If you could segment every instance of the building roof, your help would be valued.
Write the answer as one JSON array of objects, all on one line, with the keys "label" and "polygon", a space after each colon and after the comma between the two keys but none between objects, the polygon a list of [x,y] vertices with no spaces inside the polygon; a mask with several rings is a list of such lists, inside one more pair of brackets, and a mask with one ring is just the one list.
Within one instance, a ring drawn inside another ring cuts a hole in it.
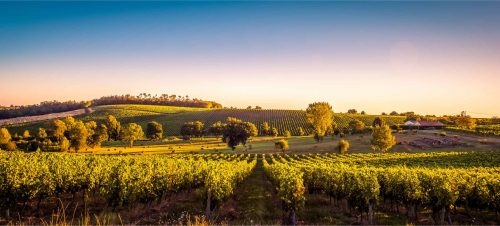
[{"label": "building roof", "polygon": [[438,121],[414,121],[410,120],[408,121],[407,121],[403,124],[410,126],[420,126],[431,127],[435,127],[444,126],[444,124]]}]

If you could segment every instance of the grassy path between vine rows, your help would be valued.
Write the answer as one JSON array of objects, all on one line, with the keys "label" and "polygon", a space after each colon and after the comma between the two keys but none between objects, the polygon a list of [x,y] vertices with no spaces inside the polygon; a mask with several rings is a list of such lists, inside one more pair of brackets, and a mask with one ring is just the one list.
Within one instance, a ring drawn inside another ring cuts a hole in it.
[{"label": "grassy path between vine rows", "polygon": [[245,225],[252,224],[280,224],[283,214],[281,206],[281,202],[278,197],[274,187],[265,174],[263,166],[263,161],[260,157],[251,175],[239,185],[230,199],[223,203],[218,214],[219,220],[224,221],[230,224],[241,224]]}]

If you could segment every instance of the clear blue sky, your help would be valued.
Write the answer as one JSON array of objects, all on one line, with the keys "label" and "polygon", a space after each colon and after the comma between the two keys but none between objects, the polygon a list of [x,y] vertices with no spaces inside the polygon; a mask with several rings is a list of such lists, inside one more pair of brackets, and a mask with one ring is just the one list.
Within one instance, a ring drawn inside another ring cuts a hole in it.
[{"label": "clear blue sky", "polygon": [[105,95],[148,92],[187,95],[220,102],[228,106],[260,105],[269,108],[304,108],[312,101],[329,101],[337,112],[353,108],[371,113],[394,110],[436,114],[458,113],[462,110],[491,114],[500,114],[500,65],[500,2],[148,2],[144,3],[126,2],[83,3],[79,2],[0,2],[0,105],[36,103],[45,100],[89,99]]}]

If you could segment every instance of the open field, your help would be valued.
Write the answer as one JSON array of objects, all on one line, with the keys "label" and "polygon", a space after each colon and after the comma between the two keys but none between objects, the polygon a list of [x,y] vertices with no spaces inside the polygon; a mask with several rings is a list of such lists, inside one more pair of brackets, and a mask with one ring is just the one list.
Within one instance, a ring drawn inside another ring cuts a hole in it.
[{"label": "open field", "polygon": [[[163,125],[164,133],[165,136],[178,136],[182,125],[186,122],[191,121],[200,121],[204,123],[206,128],[217,121],[224,121],[229,117],[235,117],[244,121],[248,121],[253,123],[260,129],[262,122],[268,122],[271,127],[276,127],[281,135],[288,129],[295,136],[298,132],[298,128],[302,127],[306,133],[310,133],[312,130],[305,117],[305,111],[301,110],[274,110],[220,109],[193,108],[183,107],[161,106],[149,105],[110,105],[95,107],[93,113],[86,115],[80,115],[75,117],[84,121],[88,121],[93,120],[97,122],[102,122],[109,114],[113,115],[123,124],[132,122],[140,124],[144,129],[149,121],[156,121]],[[381,117],[390,125],[403,123],[405,117],[401,116],[389,116],[367,115],[356,114],[334,113],[334,122],[340,127],[346,127],[350,121],[357,119],[363,122],[367,125],[371,125],[375,117]],[[46,126],[47,121],[8,126],[12,133],[21,133],[26,129],[33,133],[40,127]]]},{"label": "open field", "polygon": [[[330,137],[325,137],[324,141],[318,143],[310,136],[294,136],[289,138],[277,137],[253,137],[246,147],[239,146],[233,151],[219,138],[210,137],[202,138],[196,138],[186,141],[177,138],[165,139],[161,141],[137,141],[132,148],[128,147],[128,143],[118,141],[104,142],[101,148],[91,149],[80,151],[85,153],[106,154],[162,154],[185,153],[265,153],[282,152],[274,148],[274,142],[281,139],[285,139],[289,142],[290,148],[289,153],[313,153],[336,152],[336,147],[340,139],[338,136]],[[404,134],[394,133],[398,142],[391,150],[391,152],[404,152],[409,153],[443,151],[468,151],[472,150],[481,151],[491,151],[500,150],[500,138],[492,137],[486,138],[469,134],[457,134],[448,131],[447,136],[442,136],[440,131],[418,131],[418,133],[412,133]],[[351,147],[348,152],[355,153],[372,153],[370,146],[371,134],[358,134],[341,138],[348,141]],[[410,145],[411,141],[417,143],[423,140],[428,141],[440,142],[444,144],[425,147],[415,146]],[[456,144],[446,145],[443,141],[457,139],[460,141]]]}]

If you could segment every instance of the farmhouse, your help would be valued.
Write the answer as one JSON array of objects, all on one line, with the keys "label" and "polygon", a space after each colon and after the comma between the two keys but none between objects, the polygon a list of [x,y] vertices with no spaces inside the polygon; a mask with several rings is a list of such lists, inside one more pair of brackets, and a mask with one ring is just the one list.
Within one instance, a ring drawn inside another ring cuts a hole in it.
[{"label": "farmhouse", "polygon": [[404,123],[404,129],[420,129],[425,130],[423,129],[429,130],[438,129],[442,129],[444,126],[444,124],[438,121],[417,121],[409,120]]}]

